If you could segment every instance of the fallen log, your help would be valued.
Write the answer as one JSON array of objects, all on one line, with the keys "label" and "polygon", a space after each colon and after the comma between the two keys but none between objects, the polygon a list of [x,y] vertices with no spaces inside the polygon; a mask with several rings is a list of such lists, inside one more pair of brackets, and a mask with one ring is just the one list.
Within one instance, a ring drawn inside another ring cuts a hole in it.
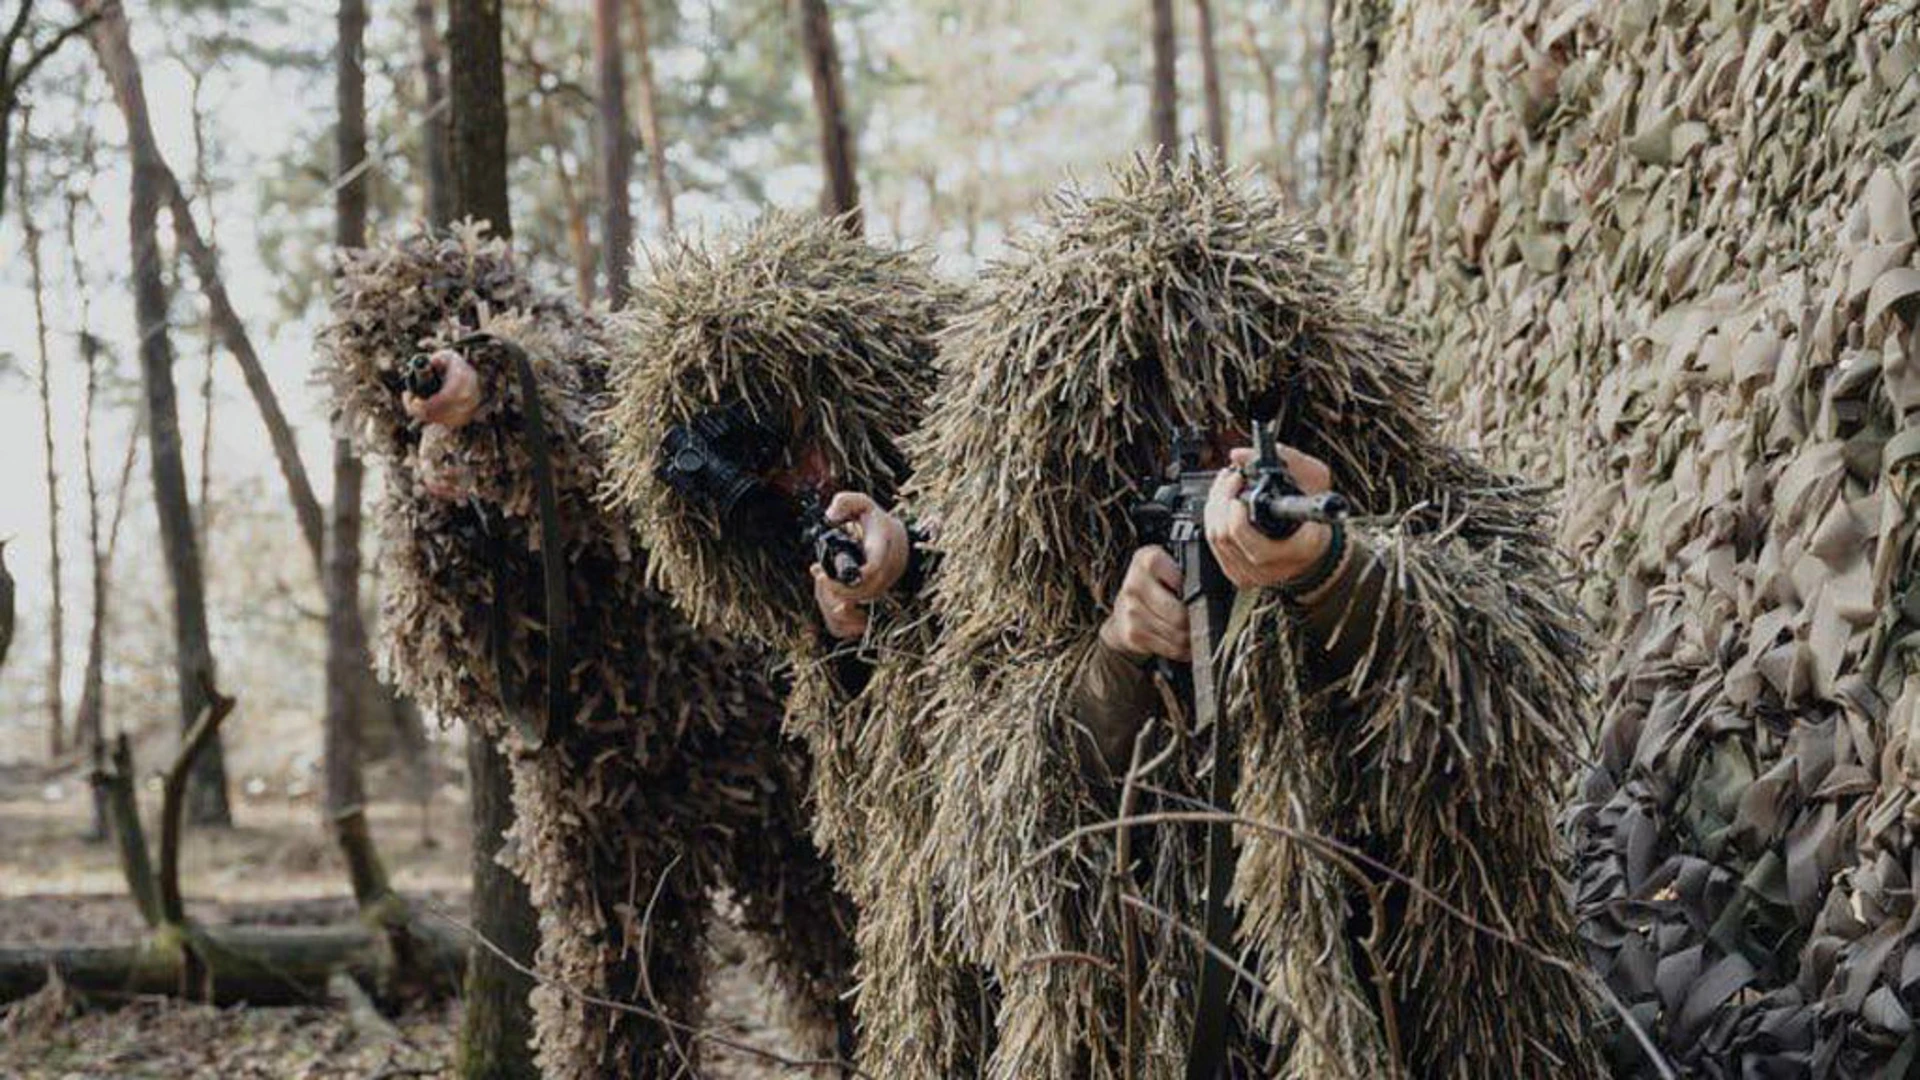
[{"label": "fallen log", "polygon": [[460,984],[467,944],[454,929],[417,921],[407,929],[415,954],[411,962],[423,965],[434,977],[422,981],[396,963],[385,928],[358,923],[318,927],[238,927],[196,928],[183,935],[166,928],[139,942],[104,945],[58,945],[47,947],[0,947],[0,1005],[35,994],[55,971],[74,994],[92,1002],[109,1003],[147,995],[210,997],[215,1004],[285,1005],[327,1003],[329,978],[345,973],[376,1000],[390,1001],[403,992],[417,995],[424,984],[446,991]]}]

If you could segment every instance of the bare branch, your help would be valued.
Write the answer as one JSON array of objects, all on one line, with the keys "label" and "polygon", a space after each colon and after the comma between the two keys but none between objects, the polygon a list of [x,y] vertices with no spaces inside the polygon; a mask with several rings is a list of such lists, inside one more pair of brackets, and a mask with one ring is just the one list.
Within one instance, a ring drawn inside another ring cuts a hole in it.
[{"label": "bare branch", "polygon": [[215,739],[220,725],[233,710],[237,702],[235,698],[221,695],[208,677],[202,681],[208,704],[184,741],[164,780],[159,864],[159,894],[162,923],[184,925],[184,907],[179,888],[178,862],[181,821],[188,779],[194,759]]},{"label": "bare branch", "polygon": [[90,29],[102,17],[98,11],[93,11],[55,33],[53,37],[35,47],[20,70],[8,79],[7,90],[11,94],[27,82],[37,69],[60,50],[68,41]]},{"label": "bare branch", "polygon": [[[21,0],[20,5],[12,22],[5,33],[4,38],[0,38],[0,63],[10,63],[14,46],[19,42],[25,30],[34,6],[35,0]],[[9,88],[16,84],[10,78],[6,83]]]}]

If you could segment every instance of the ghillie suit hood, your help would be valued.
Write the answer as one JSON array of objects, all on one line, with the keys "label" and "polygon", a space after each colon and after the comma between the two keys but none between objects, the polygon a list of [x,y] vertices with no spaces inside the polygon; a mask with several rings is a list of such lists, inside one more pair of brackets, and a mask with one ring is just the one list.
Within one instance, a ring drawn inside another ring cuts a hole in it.
[{"label": "ghillie suit hood", "polygon": [[[1600,752],[1573,809],[1580,934],[1591,961],[1683,1075],[1855,1078],[1911,1075],[1920,1052],[1920,913],[1916,913],[1920,684],[1917,524],[1920,520],[1920,302],[1920,3],[1583,5],[1575,0],[1467,5],[1413,0],[1376,25],[1381,40],[1347,52],[1378,57],[1368,110],[1343,119],[1364,137],[1341,222],[1375,292],[1436,342],[1435,390],[1462,438],[1565,488],[1559,537],[1583,567],[1581,592],[1603,642],[1592,712],[1600,719]],[[1657,1068],[1622,1037],[1621,1075],[1653,1077]]]},{"label": "ghillie suit hood", "polygon": [[[786,979],[821,1017],[831,1016],[850,961],[829,873],[804,833],[804,758],[778,732],[778,700],[759,657],[692,627],[645,579],[645,554],[596,500],[604,469],[587,420],[604,395],[608,350],[598,321],[532,284],[501,242],[466,226],[445,237],[420,237],[345,257],[326,343],[329,375],[344,430],[383,470],[381,655],[400,687],[437,713],[469,722],[474,736],[502,740],[512,754],[515,814],[514,871],[527,882],[540,917],[539,970],[547,983],[534,991],[537,1048],[544,1076],[565,1078],[666,1076],[699,1055],[651,1019],[584,1005],[581,994],[630,1002],[694,1025],[700,1021],[705,935],[716,887],[732,886],[749,929],[765,934]],[[570,707],[537,749],[522,742],[508,713],[543,710],[547,701],[540,520],[520,381],[505,342],[530,359],[548,435],[571,614]],[[402,411],[392,373],[409,356],[478,332],[492,337],[463,351],[481,381],[483,405],[472,423],[428,441]],[[417,473],[424,455],[464,471],[472,497],[450,502],[427,494]],[[488,645],[504,612],[505,649]],[[504,702],[496,670],[508,672]]]},{"label": "ghillie suit hood", "polygon": [[804,562],[796,566],[787,551],[724,534],[713,516],[670,489],[654,472],[667,430],[721,405],[744,402],[755,419],[822,445],[837,488],[864,491],[891,505],[907,468],[899,442],[918,425],[935,384],[933,337],[952,311],[957,294],[934,278],[923,255],[867,244],[833,219],[775,213],[723,246],[677,241],[655,252],[634,283],[638,298],[618,321],[621,345],[611,409],[607,411],[613,501],[646,526],[656,579],[698,619],[788,650],[805,650],[817,640],[819,620]]},{"label": "ghillie suit hood", "polygon": [[878,247],[848,233],[839,221],[775,214],[721,244],[679,242],[657,253],[637,277],[633,305],[621,320],[613,402],[603,421],[611,435],[609,499],[632,517],[652,552],[655,578],[694,616],[775,647],[793,666],[787,723],[812,749],[816,835],[859,908],[861,1067],[876,1076],[960,1076],[966,1071],[966,980],[943,965],[924,876],[913,863],[929,805],[924,758],[910,715],[924,692],[917,681],[933,632],[911,598],[891,597],[875,605],[866,648],[831,648],[812,597],[809,552],[724,531],[712,514],[673,490],[654,473],[668,429],[717,408],[745,404],[759,421],[824,447],[834,489],[864,491],[891,507],[906,471],[901,441],[920,421],[934,386],[935,335],[954,309],[958,293],[935,279],[921,254]]},{"label": "ghillie suit hood", "polygon": [[[944,384],[912,453],[918,469],[909,495],[942,519],[943,566],[932,598],[945,632],[931,665],[941,681],[927,737],[941,799],[926,854],[958,914],[958,935],[1004,984],[993,1077],[1181,1076],[1192,1018],[1196,949],[1166,917],[1200,926],[1203,858],[1198,830],[1187,825],[1074,833],[1112,819],[1119,796],[1084,779],[1065,702],[1140,541],[1129,512],[1167,459],[1174,424],[1244,431],[1250,401],[1278,392],[1280,439],[1329,463],[1336,487],[1357,506],[1356,541],[1384,562],[1391,588],[1374,625],[1341,627],[1375,642],[1352,672],[1325,677],[1276,594],[1244,594],[1225,652],[1223,721],[1236,726],[1243,755],[1233,812],[1292,834],[1242,827],[1234,892],[1241,943],[1262,991],[1239,1002],[1236,1045],[1289,1051],[1252,1069],[1294,1077],[1391,1076],[1396,1040],[1407,1072],[1427,1078],[1595,1076],[1586,994],[1560,958],[1571,954],[1570,919],[1558,876],[1551,801],[1572,765],[1583,650],[1540,533],[1541,496],[1439,442],[1407,337],[1356,300],[1342,272],[1264,195],[1205,167],[1139,162],[1117,174],[1112,194],[1063,193],[1048,206],[1044,227],[988,271],[944,347]],[[1135,812],[1195,810],[1209,743],[1174,709],[1159,710],[1137,757],[1156,764],[1128,785]],[[1365,908],[1351,874],[1303,837],[1326,837],[1421,883],[1427,895],[1389,888],[1374,970],[1350,947],[1350,919]],[[1495,919],[1518,948],[1460,920],[1461,911]],[[1386,976],[1391,1025],[1377,1015],[1368,980]],[[1123,973],[1135,936],[1138,1004],[1130,1010]],[[1119,844],[1130,845],[1129,868],[1115,869]]]}]

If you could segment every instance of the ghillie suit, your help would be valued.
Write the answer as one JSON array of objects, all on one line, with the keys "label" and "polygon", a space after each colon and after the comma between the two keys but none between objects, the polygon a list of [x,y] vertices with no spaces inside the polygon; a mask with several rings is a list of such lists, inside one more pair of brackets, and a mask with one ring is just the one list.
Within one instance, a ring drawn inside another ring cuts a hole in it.
[{"label": "ghillie suit", "polygon": [[[502,243],[465,229],[353,254],[343,264],[328,341],[335,401],[361,450],[386,468],[382,537],[384,662],[405,690],[441,715],[468,721],[473,736],[501,740],[512,754],[516,823],[509,851],[540,915],[539,971],[547,981],[534,994],[538,1059],[547,1078],[671,1077],[699,1058],[697,1039],[644,1016],[586,1004],[580,994],[634,1004],[688,1025],[700,1025],[705,937],[718,887],[734,891],[748,929],[765,936],[782,978],[827,1029],[851,971],[845,912],[806,833],[804,756],[779,733],[778,697],[761,658],[691,626],[645,579],[645,554],[596,500],[604,472],[587,423],[604,394],[608,346],[598,321],[531,284]],[[527,433],[530,417],[509,347],[525,350],[538,387],[562,529],[572,651],[567,714],[545,717],[547,641],[537,488]],[[411,354],[464,339],[477,331],[492,336],[463,350],[480,377],[484,402],[474,421],[434,442],[404,415],[393,374]],[[428,495],[417,470],[433,454],[466,474],[472,498],[451,502]],[[521,739],[509,713],[548,719],[553,728],[538,747]]]},{"label": "ghillie suit", "polygon": [[[1905,1076],[1920,1050],[1920,940],[1913,935],[1920,780],[1916,521],[1920,203],[1920,3],[1440,3],[1401,3],[1377,46],[1344,51],[1379,57],[1358,160],[1341,225],[1377,291],[1434,342],[1436,393],[1462,436],[1505,463],[1560,480],[1566,493],[1558,536],[1585,566],[1583,602],[1603,630],[1598,697],[1601,759],[1585,780],[1574,814],[1580,930],[1590,960],[1683,1072],[1710,1077]],[[1654,1073],[1624,1038],[1622,1072]]]},{"label": "ghillie suit", "polygon": [[[950,895],[962,939],[1003,984],[993,1077],[1175,1077],[1184,1071],[1197,957],[1188,928],[1200,926],[1203,856],[1196,826],[1105,827],[1123,801],[1136,813],[1205,810],[1208,735],[1195,732],[1168,694],[1145,728],[1123,791],[1085,778],[1067,701],[1140,538],[1128,511],[1167,458],[1175,425],[1242,431],[1256,397],[1279,398],[1279,438],[1330,463],[1335,485],[1363,514],[1351,530],[1386,585],[1373,623],[1338,628],[1371,641],[1351,670],[1327,672],[1276,591],[1242,593],[1225,649],[1223,722],[1235,726],[1243,755],[1232,812],[1273,828],[1241,827],[1233,893],[1241,957],[1261,986],[1235,1001],[1237,1075],[1569,1078],[1597,1075],[1587,998],[1576,968],[1550,804],[1573,765],[1583,648],[1540,533],[1540,496],[1440,442],[1409,341],[1355,298],[1342,273],[1269,198],[1205,168],[1140,162],[1118,174],[1111,195],[1064,194],[1050,205],[1045,227],[990,270],[944,346],[942,389],[913,451],[913,498],[944,522],[933,603],[944,633],[931,665],[941,680],[928,740],[941,797],[926,853]],[[1354,919],[1381,918],[1372,950],[1352,946]],[[1412,894],[1378,866],[1420,883]]]},{"label": "ghillie suit", "polygon": [[656,578],[695,618],[765,643],[788,658],[793,674],[787,726],[812,749],[815,834],[859,911],[857,939],[862,1069],[878,1077],[947,1078],[968,1075],[979,1028],[972,982],[946,962],[926,877],[916,860],[928,815],[927,764],[912,719],[932,630],[912,596],[894,595],[875,604],[866,643],[836,647],[824,632],[807,571],[812,556],[798,544],[766,543],[722,529],[714,514],[676,493],[654,473],[667,430],[717,408],[745,404],[758,421],[787,431],[786,453],[810,441],[824,449],[834,489],[863,491],[890,505],[906,470],[899,442],[920,420],[934,386],[934,337],[954,309],[957,294],[936,281],[921,256],[868,245],[831,220],[775,214],[723,247],[675,244],[638,276],[631,314],[622,319],[613,405],[603,422],[616,439],[611,455],[612,499],[630,512],[651,548]]}]

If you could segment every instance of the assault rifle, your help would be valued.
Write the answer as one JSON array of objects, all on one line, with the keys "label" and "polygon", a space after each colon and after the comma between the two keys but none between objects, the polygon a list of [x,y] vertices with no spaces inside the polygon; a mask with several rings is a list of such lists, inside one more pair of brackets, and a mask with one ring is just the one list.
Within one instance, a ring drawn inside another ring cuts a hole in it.
[{"label": "assault rifle", "polygon": [[[1172,460],[1150,498],[1135,506],[1134,519],[1143,539],[1166,548],[1181,571],[1182,600],[1188,611],[1192,661],[1190,667],[1166,670],[1177,692],[1190,705],[1195,731],[1213,730],[1214,747],[1209,796],[1213,810],[1230,813],[1237,767],[1236,733],[1221,721],[1219,650],[1231,612],[1235,592],[1205,537],[1204,508],[1218,472],[1199,468],[1203,441],[1198,432],[1186,428],[1176,435]],[[1188,1058],[1187,1080],[1215,1080],[1223,1074],[1233,977],[1219,957],[1235,955],[1233,918],[1226,902],[1235,864],[1230,823],[1208,823],[1205,934],[1209,948],[1203,955],[1193,1035]],[[1242,470],[1248,480],[1240,496],[1256,529],[1274,540],[1286,539],[1307,522],[1333,522],[1347,515],[1347,501],[1336,493],[1304,494],[1284,465],[1270,424],[1255,422],[1256,458]]]},{"label": "assault rifle", "polygon": [[783,442],[780,433],[753,418],[743,404],[736,403],[700,414],[689,423],[670,427],[664,439],[656,473],[660,480],[682,496],[713,511],[723,529],[736,530],[751,541],[776,542],[791,536],[837,581],[847,586],[857,582],[865,566],[864,547],[841,526],[828,523],[818,492],[806,491],[796,498],[784,495],[761,478],[779,460]]}]

